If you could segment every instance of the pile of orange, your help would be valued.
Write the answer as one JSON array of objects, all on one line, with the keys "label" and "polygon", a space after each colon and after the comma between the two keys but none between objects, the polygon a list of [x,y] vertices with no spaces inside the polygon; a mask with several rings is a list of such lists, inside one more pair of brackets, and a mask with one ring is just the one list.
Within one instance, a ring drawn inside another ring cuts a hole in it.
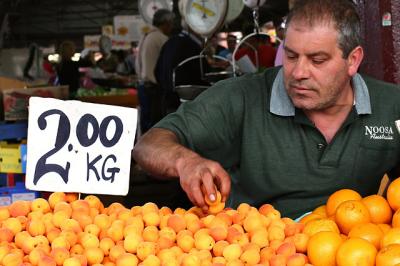
[{"label": "pile of orange", "polygon": [[332,194],[328,199],[325,205],[318,207],[310,214],[304,217],[300,222],[304,224],[304,233],[308,234],[310,238],[307,247],[308,258],[313,265],[317,266],[339,265],[337,266],[366,265],[389,266],[400,265],[400,177],[389,185],[386,198],[379,195],[372,195],[362,198],[360,194],[353,190],[349,189],[341,189]]}]

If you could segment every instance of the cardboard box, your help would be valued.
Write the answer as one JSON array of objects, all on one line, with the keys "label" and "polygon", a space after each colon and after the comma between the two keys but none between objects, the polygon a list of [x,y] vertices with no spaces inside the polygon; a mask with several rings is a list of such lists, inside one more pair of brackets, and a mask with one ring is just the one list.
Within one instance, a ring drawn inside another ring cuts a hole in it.
[{"label": "cardboard box", "polygon": [[20,144],[9,144],[2,142],[0,142],[0,172],[5,173],[23,173],[22,169],[21,156]]},{"label": "cardboard box", "polygon": [[15,89],[3,90],[4,120],[9,121],[24,120],[28,120],[28,110],[29,98],[33,96],[45,97],[50,98],[55,98],[64,100],[68,99],[69,95],[69,91],[68,86],[55,86],[51,87],[40,87],[20,89]]},{"label": "cardboard box", "polygon": [[77,100],[85,102],[104,104],[120,106],[125,107],[135,108],[137,107],[139,103],[137,94],[132,94],[134,95],[127,94],[129,95],[115,95],[95,96],[90,96],[78,97]]},{"label": "cardboard box", "polygon": [[19,89],[26,88],[27,86],[27,84],[25,82],[18,80],[8,78],[4,77],[0,77],[0,121],[5,119],[4,118],[3,101],[2,95],[2,91],[10,89]]}]

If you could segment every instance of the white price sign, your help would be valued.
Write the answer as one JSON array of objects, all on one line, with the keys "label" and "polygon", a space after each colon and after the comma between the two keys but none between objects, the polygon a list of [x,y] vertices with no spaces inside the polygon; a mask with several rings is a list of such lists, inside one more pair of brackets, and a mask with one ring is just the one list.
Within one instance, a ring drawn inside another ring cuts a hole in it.
[{"label": "white price sign", "polygon": [[33,190],[46,191],[80,192],[94,194],[124,195],[128,194],[130,172],[131,152],[133,148],[136,129],[137,115],[137,109],[98,104],[86,103],[75,101],[65,101],[47,98],[31,97],[29,103],[28,141],[27,154],[26,188]]}]

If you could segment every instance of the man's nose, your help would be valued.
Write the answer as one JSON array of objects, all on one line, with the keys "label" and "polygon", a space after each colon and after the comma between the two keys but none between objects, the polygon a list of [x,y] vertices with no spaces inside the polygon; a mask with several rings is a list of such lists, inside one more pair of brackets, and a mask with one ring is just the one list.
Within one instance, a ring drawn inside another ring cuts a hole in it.
[{"label": "man's nose", "polygon": [[299,58],[295,64],[292,72],[292,76],[297,80],[299,80],[308,79],[310,74],[309,68],[309,64],[306,58]]}]

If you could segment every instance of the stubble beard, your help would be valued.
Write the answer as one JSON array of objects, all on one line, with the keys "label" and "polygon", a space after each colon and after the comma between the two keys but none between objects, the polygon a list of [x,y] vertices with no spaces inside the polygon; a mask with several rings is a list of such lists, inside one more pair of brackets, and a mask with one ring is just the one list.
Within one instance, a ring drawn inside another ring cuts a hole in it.
[{"label": "stubble beard", "polygon": [[340,96],[340,91],[333,88],[329,88],[327,93],[321,95],[321,89],[314,86],[310,86],[293,81],[288,83],[289,88],[296,86],[304,87],[314,92],[315,97],[310,97],[306,95],[301,95],[294,92],[290,89],[288,90],[288,94],[294,106],[297,108],[308,111],[319,111],[324,110],[331,107],[335,105],[337,101]]}]

